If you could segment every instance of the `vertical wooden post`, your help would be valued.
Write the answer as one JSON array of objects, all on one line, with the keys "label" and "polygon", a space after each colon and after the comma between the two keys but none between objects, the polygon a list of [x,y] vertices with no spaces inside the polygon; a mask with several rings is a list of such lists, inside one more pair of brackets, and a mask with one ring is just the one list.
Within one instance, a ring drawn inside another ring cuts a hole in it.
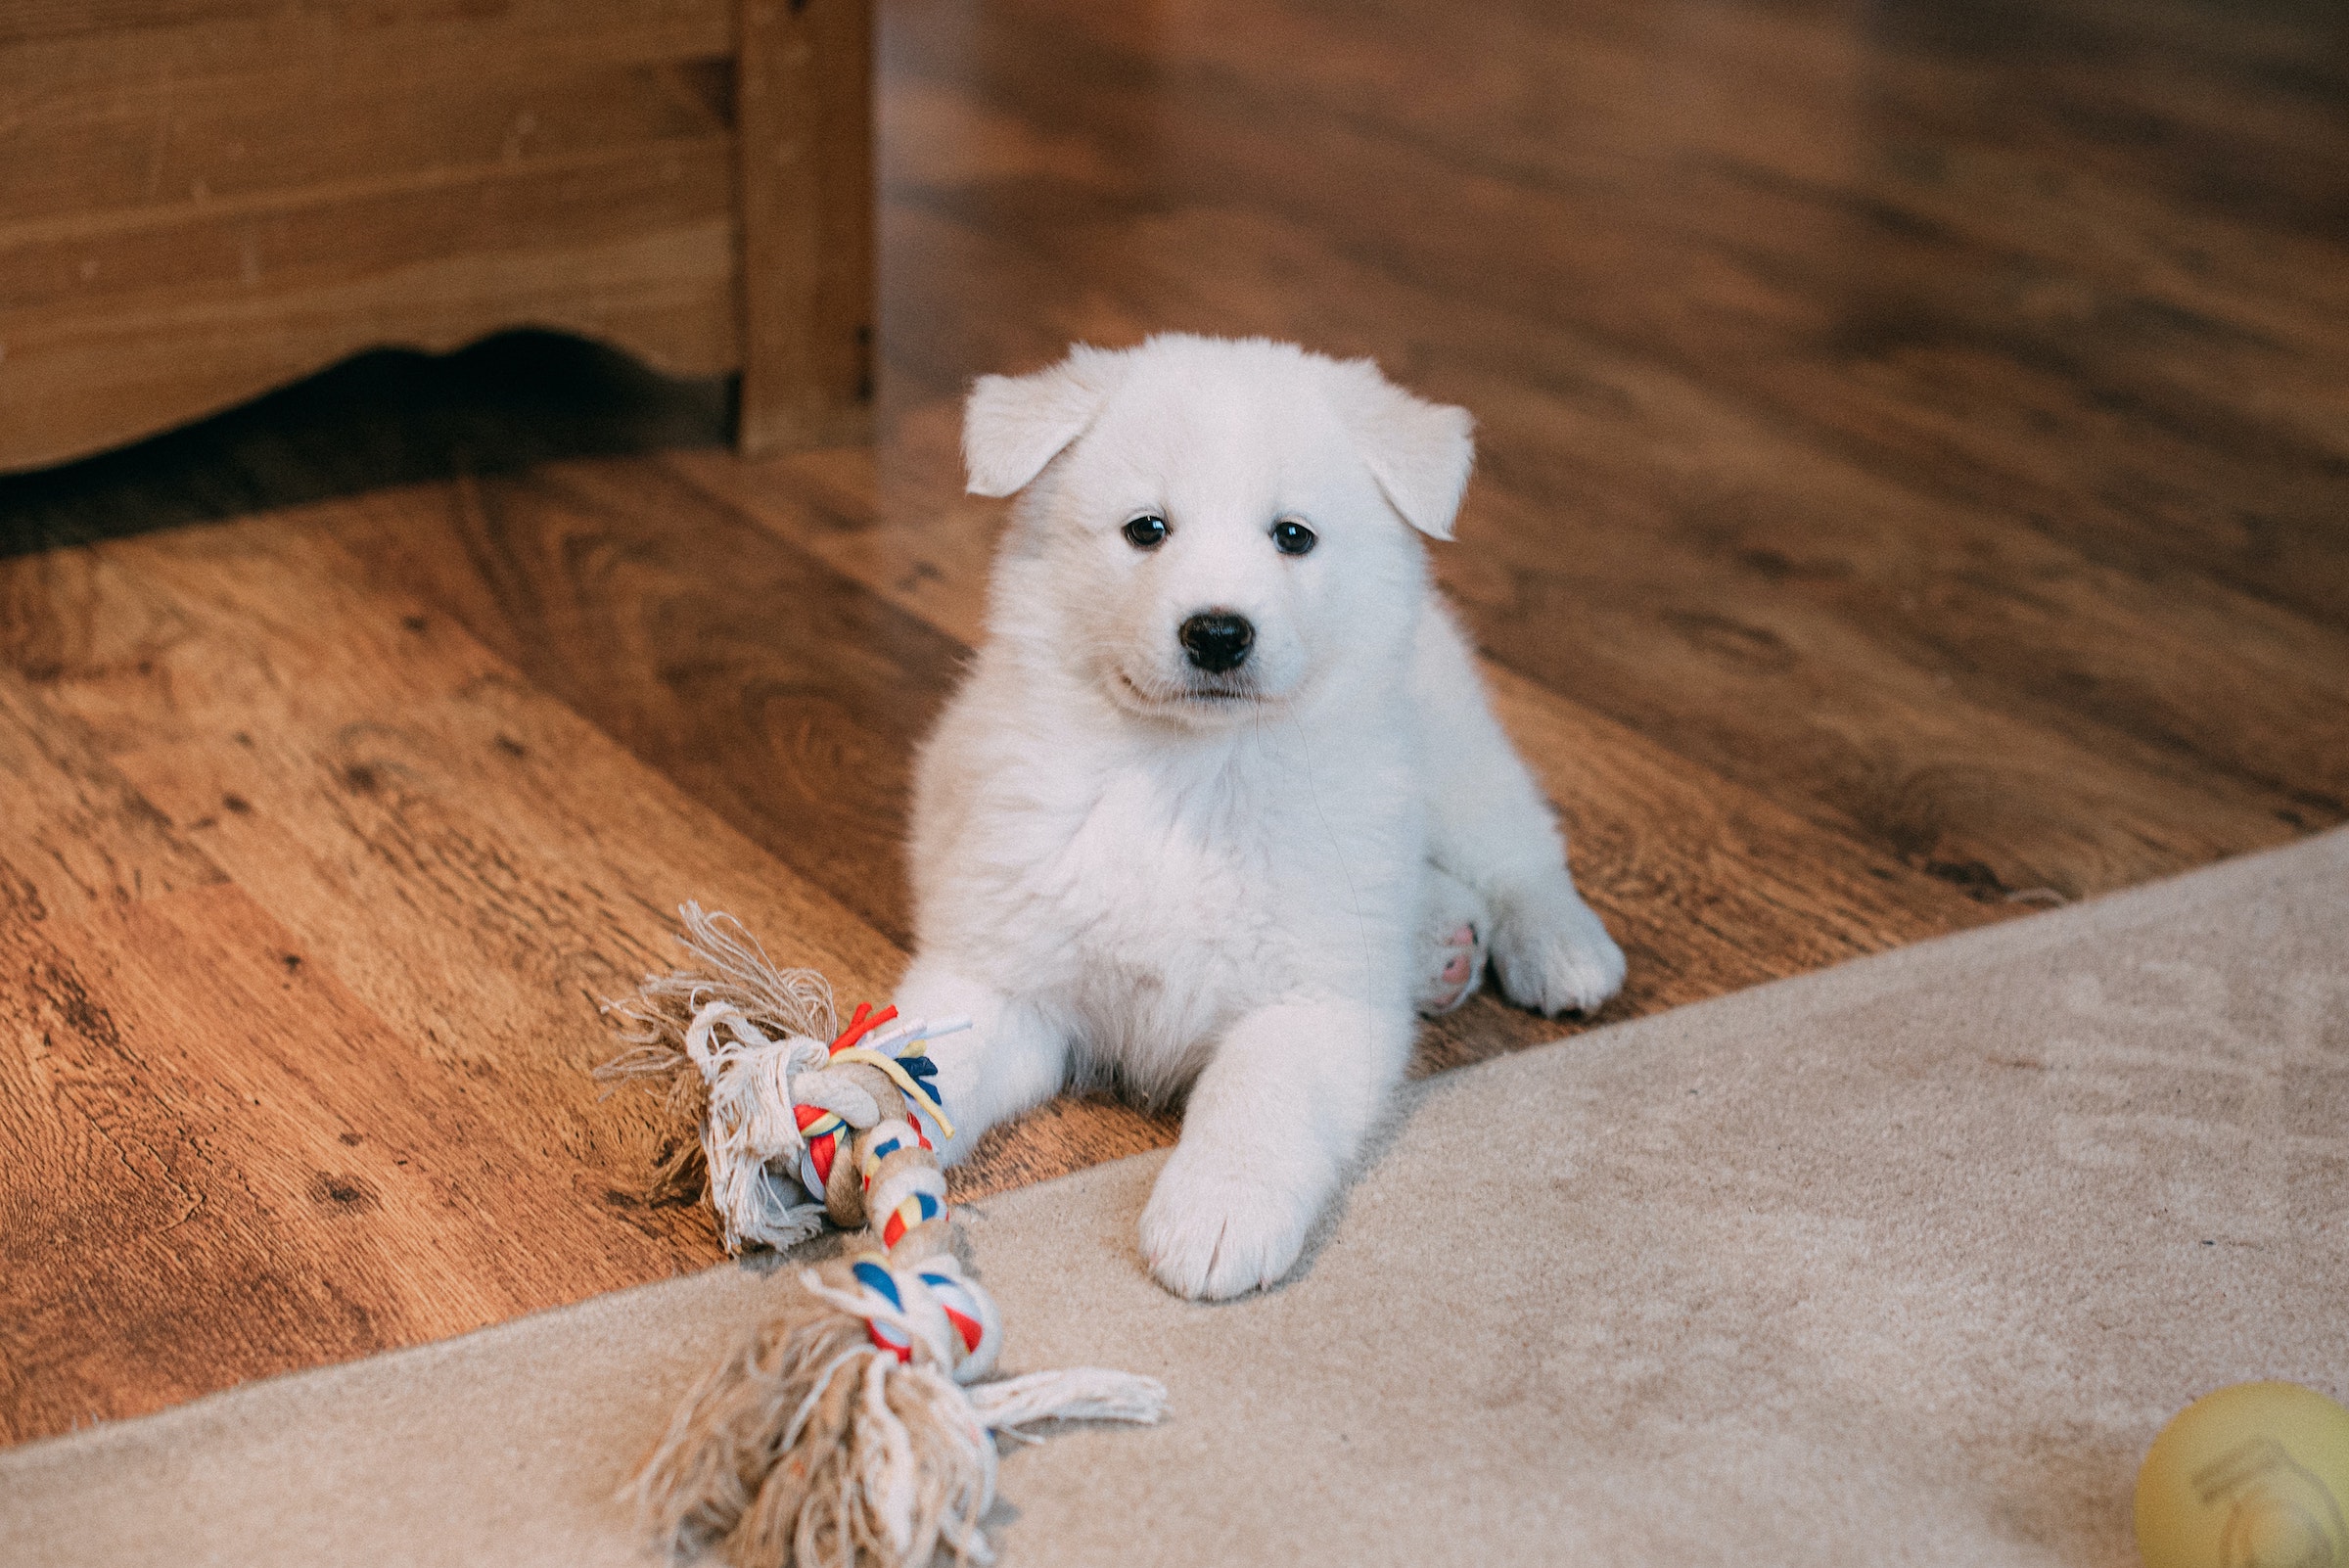
[{"label": "vertical wooden post", "polygon": [[743,360],[737,446],[747,455],[798,446],[851,442],[869,438],[873,334],[872,0],[740,0],[737,120]]}]

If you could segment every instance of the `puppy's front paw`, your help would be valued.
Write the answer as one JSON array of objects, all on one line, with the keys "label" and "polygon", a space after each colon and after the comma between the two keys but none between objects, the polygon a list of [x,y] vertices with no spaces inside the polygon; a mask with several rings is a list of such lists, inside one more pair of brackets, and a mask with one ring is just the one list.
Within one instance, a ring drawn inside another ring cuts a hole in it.
[{"label": "puppy's front paw", "polygon": [[1514,1002],[1550,1016],[1567,1011],[1591,1012],[1620,990],[1626,973],[1625,957],[1596,915],[1568,885],[1512,898],[1502,908],[1493,940],[1493,959],[1504,993]]},{"label": "puppy's front paw", "polygon": [[1139,1224],[1140,1247],[1149,1270],[1169,1291],[1193,1300],[1225,1299],[1272,1284],[1284,1276],[1296,1261],[1318,1207],[1319,1196],[1221,1167],[1188,1145],[1179,1145],[1162,1172]]}]

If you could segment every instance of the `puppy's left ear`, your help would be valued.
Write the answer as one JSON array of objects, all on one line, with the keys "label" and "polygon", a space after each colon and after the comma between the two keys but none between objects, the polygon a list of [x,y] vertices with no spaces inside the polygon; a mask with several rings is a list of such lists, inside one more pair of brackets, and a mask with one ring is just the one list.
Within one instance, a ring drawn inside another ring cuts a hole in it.
[{"label": "puppy's left ear", "polygon": [[963,440],[969,493],[993,497],[1008,496],[1023,488],[1090,425],[1115,386],[1126,355],[1078,344],[1064,360],[1042,371],[1016,378],[996,375],[980,376],[966,400]]},{"label": "puppy's left ear", "polygon": [[1426,401],[1392,384],[1368,358],[1333,364],[1333,402],[1388,500],[1411,527],[1438,540],[1450,540],[1473,463],[1473,417],[1462,408]]}]

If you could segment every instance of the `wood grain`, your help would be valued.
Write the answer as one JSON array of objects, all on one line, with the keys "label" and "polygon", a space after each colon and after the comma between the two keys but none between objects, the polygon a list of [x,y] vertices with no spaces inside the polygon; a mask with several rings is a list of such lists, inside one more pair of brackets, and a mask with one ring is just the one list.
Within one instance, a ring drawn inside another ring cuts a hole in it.
[{"label": "wood grain", "polygon": [[392,0],[372,6],[15,8],[0,25],[0,471],[45,465],[230,405],[372,346],[450,349],[504,327],[556,328],[616,343],[674,375],[743,371],[741,437],[753,445],[852,436],[869,400],[871,332],[869,0],[785,6],[762,0],[684,0],[655,7],[605,0],[456,7]]},{"label": "wood grain", "polygon": [[[665,0],[651,7],[634,0],[503,0],[495,6],[451,6],[437,0],[338,0],[294,8],[239,0],[18,0],[0,20],[0,42],[52,81],[134,79],[144,71],[183,69],[192,58],[223,69],[299,52],[328,35],[371,69],[432,71],[438,69],[425,56],[469,44],[487,44],[495,55],[528,54],[558,60],[668,59],[721,54],[730,48],[732,14],[726,0]],[[480,69],[496,71],[501,62],[488,60]]]},{"label": "wood grain", "polygon": [[172,830],[167,820],[90,746],[85,735],[12,670],[0,669],[0,923],[26,924],[224,881],[219,868]]},{"label": "wood grain", "polygon": [[958,644],[650,463],[579,463],[376,496],[336,511],[325,526],[378,576],[448,611],[477,638],[877,931],[902,945],[911,929],[900,855],[913,747],[950,689],[962,650]]},{"label": "wood grain", "polygon": [[[724,450],[709,387],[637,386],[617,417],[554,363],[511,396],[635,451],[686,432],[703,449],[517,466],[488,459],[516,422],[393,382],[384,404],[207,437],[0,490],[0,530],[36,511],[42,540],[223,514],[222,487],[265,514],[63,550],[0,552],[0,1384],[12,1437],[163,1403],[259,1371],[398,1344],[715,1257],[698,1209],[644,1207],[637,1180],[659,1138],[641,1100],[596,1100],[579,1070],[604,1047],[592,1002],[661,957],[677,899],[727,905],[855,995],[885,993],[910,936],[900,846],[909,757],[975,638],[1001,507],[960,493],[956,404],[970,378],[1169,328],[1272,334],[1361,354],[1479,416],[1481,467],[1439,575],[1474,628],[1498,709],[1571,829],[1576,872],[1632,955],[1623,1018],[2166,874],[2349,818],[2349,131],[2339,20],[2311,8],[1999,0],[1992,4],[1372,5],[896,0],[881,13],[876,441],[748,461]],[[536,30],[415,154],[518,181],[709,139],[735,19],[705,4],[607,8],[575,39],[543,0],[517,0],[484,23]],[[112,70],[90,20],[124,23],[122,71],[150,70],[190,28],[328,28],[352,13],[150,0],[11,11],[13,59]],[[1074,1096],[993,1133],[953,1180],[963,1200],[1165,1142],[1174,1122]],[[794,51],[843,19],[820,0],[772,23],[755,107],[786,153],[855,97]],[[1436,1071],[1578,1029],[1482,998],[1423,1033],[1417,1068]],[[804,250],[777,261],[777,311],[856,319]],[[198,96],[161,161],[235,139],[233,104]],[[484,159],[506,91],[545,127],[514,168]],[[645,285],[731,258],[687,246],[639,252]],[[383,36],[466,24],[453,9],[394,2]],[[612,95],[608,123],[580,115],[561,82]],[[194,249],[154,258],[157,281],[212,265]],[[215,203],[281,200],[258,170]]]},{"label": "wood grain", "polygon": [[497,1320],[530,1301],[518,1278],[550,1262],[628,1277],[661,1267],[660,1248],[624,1227],[583,1226],[567,1191],[519,1172],[489,1115],[429,1073],[240,889],[227,884],[96,911],[78,921],[0,928],[0,992],[12,1171],[8,1185],[0,1418],[16,1439],[148,1408],[238,1380]]},{"label": "wood grain", "polygon": [[866,0],[740,0],[736,145],[742,291],[741,391],[737,444],[745,453],[866,439],[871,409],[874,308],[871,7]]},{"label": "wood grain", "polygon": [[[23,50],[0,51],[0,79],[23,108],[0,174],[0,208],[11,231],[92,238],[154,219],[160,209],[253,212],[358,182],[445,178],[448,172],[604,153],[643,144],[723,140],[731,133],[728,57],[570,58],[530,48],[520,38],[476,40],[478,66],[456,79],[435,79],[434,39],[397,25],[363,33],[338,71],[291,70],[282,52],[224,58],[216,45],[199,51],[199,67],[125,69],[33,77]],[[281,128],[298,114],[312,133],[289,141]]]},{"label": "wood grain", "polygon": [[[6,718],[39,734],[40,752],[10,745],[0,782],[37,807],[42,847],[69,826],[95,827],[100,845],[40,858],[10,853],[41,901],[14,900],[1,992],[13,1166],[0,1206],[20,1295],[11,1299],[0,1418],[17,1438],[142,1409],[237,1379],[445,1334],[672,1270],[713,1254],[715,1236],[700,1206],[647,1207],[644,1180],[666,1138],[643,1095],[600,1096],[586,1071],[612,1051],[596,1004],[671,961],[675,904],[695,897],[731,909],[854,994],[880,994],[901,962],[896,949],[524,680],[445,619],[377,587],[311,516],[296,514],[10,564],[42,576],[55,610],[35,687],[8,674]],[[88,1212],[66,1240],[44,1239],[32,1219],[44,1194],[69,1190]]]},{"label": "wood grain", "polygon": [[20,232],[0,238],[0,427],[8,432],[0,464],[28,467],[250,397],[343,355],[385,343],[447,349],[518,321],[552,326],[625,344],[676,373],[709,373],[734,362],[732,227],[724,140],[576,155],[566,160],[309,190],[297,202],[217,215],[200,207],[161,212],[103,236]]}]

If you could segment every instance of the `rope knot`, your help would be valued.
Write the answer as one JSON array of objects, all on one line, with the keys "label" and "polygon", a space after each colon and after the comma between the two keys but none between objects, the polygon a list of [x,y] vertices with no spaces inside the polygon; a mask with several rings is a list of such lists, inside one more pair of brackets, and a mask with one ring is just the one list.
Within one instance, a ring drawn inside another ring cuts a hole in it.
[{"label": "rope knot", "polygon": [[903,1364],[931,1364],[961,1384],[973,1383],[992,1370],[1001,1345],[1001,1320],[991,1297],[963,1271],[953,1256],[937,1256],[912,1266],[895,1265],[884,1254],[868,1253],[855,1258],[850,1268],[856,1288],[846,1289],[827,1284],[814,1269],[802,1271],[801,1282],[811,1294],[864,1321],[872,1344]]},{"label": "rope knot", "polygon": [[898,1020],[894,1005],[878,1013],[860,1003],[849,1024],[828,1042],[808,1035],[767,1031],[777,1021],[756,1017],[737,989],[709,986],[693,992],[694,1011],[681,1032],[682,1052],[706,1083],[707,1108],[701,1130],[713,1201],[729,1253],[755,1243],[781,1249],[815,1233],[822,1225],[838,1154],[859,1133],[880,1127],[902,1130],[869,1150],[858,1174],[866,1213],[888,1247],[913,1226],[944,1213],[944,1184],[932,1160],[928,1178],[911,1167],[883,1173],[880,1160],[903,1147],[934,1153],[953,1135],[925,1047],[929,1039],[970,1027],[968,1020]]}]

